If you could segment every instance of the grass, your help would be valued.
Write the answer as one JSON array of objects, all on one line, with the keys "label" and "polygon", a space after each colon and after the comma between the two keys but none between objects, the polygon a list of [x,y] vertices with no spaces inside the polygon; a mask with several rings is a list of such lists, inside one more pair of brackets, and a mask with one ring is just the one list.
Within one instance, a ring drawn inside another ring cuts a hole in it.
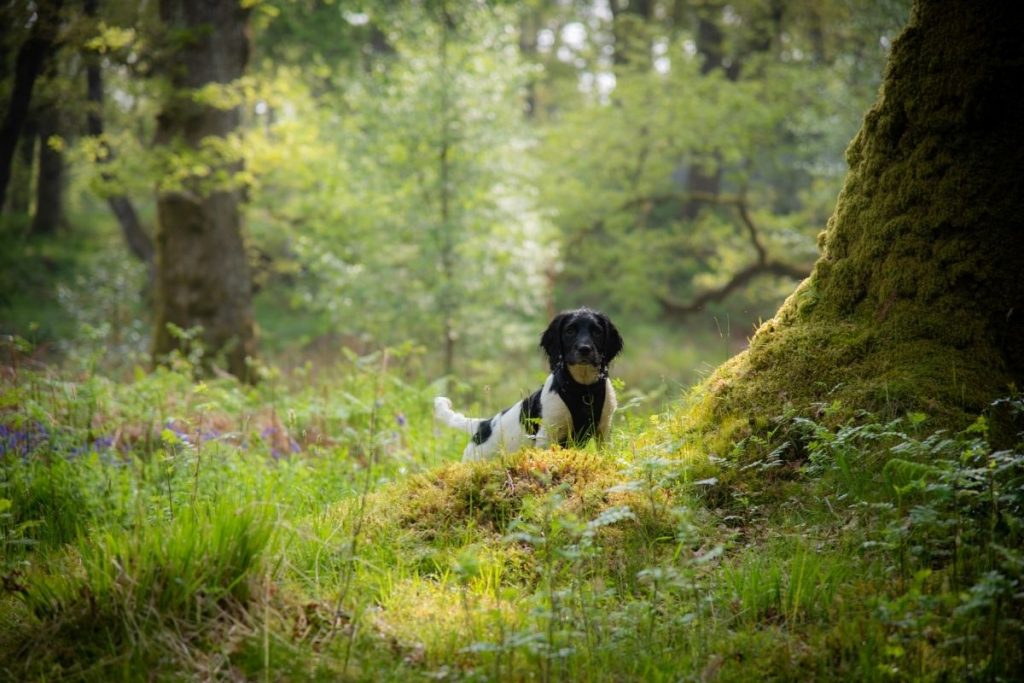
[{"label": "grass", "polygon": [[[681,406],[649,417],[634,411],[603,449],[528,451],[485,463],[455,463],[462,437],[435,429],[428,412],[433,388],[421,381],[416,350],[346,358],[331,368],[263,369],[265,381],[253,388],[222,378],[195,381],[187,358],[168,368],[116,380],[37,364],[12,349],[0,389],[0,673],[10,680],[212,679],[295,680],[1013,680],[1021,668],[1024,455],[1018,444],[992,448],[985,416],[964,434],[935,433],[921,413],[880,421],[868,415],[837,427],[788,415],[710,458],[703,445],[680,437]],[[1000,409],[1020,413],[1023,404],[1012,397]]]}]

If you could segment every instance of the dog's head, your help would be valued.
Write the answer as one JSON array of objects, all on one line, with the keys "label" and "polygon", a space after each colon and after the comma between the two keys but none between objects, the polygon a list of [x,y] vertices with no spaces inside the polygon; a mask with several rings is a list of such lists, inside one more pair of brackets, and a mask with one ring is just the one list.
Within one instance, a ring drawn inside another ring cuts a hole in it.
[{"label": "dog's head", "polygon": [[540,345],[547,354],[552,372],[562,363],[568,366],[588,366],[603,370],[623,348],[623,342],[619,332],[607,316],[602,313],[585,308],[562,312],[553,319],[541,337]]}]

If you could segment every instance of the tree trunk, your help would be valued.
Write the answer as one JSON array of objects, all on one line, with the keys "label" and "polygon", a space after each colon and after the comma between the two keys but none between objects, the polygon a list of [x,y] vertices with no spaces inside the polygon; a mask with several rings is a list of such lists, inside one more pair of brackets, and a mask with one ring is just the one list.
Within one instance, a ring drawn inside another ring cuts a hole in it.
[{"label": "tree trunk", "polygon": [[[540,21],[539,11],[533,7],[520,7],[519,36],[519,51],[520,57],[524,63],[532,65],[536,63],[537,57],[537,40]],[[524,117],[529,120],[537,118],[537,78],[531,73],[525,85],[524,106]]]},{"label": "tree trunk", "polygon": [[[718,6],[702,6],[696,15],[696,48],[701,58],[700,75],[705,76],[718,69],[723,69],[724,57],[723,47],[724,39],[722,31],[710,16],[712,10],[721,11]],[[717,196],[720,192],[722,175],[719,154],[713,154],[714,162],[710,169],[699,163],[693,163],[689,165],[687,176],[687,191],[694,196]],[[695,220],[706,203],[698,201],[688,201],[681,206],[679,216],[686,220]],[[727,77],[731,80],[735,80],[738,74],[729,70]]]},{"label": "tree trunk", "polygon": [[[152,240],[144,228],[130,199],[122,194],[107,196],[107,202],[118,222],[130,252],[137,258],[152,267],[154,248]],[[86,127],[88,135],[101,138],[104,132],[103,115],[104,94],[102,72],[99,56],[93,52],[85,55],[86,60],[87,96],[90,107],[87,116]],[[94,21],[98,12],[98,0],[86,0],[84,4],[85,14]],[[100,162],[104,164],[112,162],[116,152],[103,142],[105,155]],[[102,173],[104,180],[110,180],[110,173]]]},{"label": "tree trunk", "polygon": [[33,235],[54,235],[63,223],[63,199],[65,183],[65,166],[62,150],[51,145],[50,138],[60,135],[60,124],[61,112],[54,106],[49,106],[40,115],[38,125],[39,150],[38,155],[39,160],[36,187],[36,204],[30,230]]},{"label": "tree trunk", "polygon": [[455,321],[458,303],[455,288],[456,255],[451,212],[452,186],[450,182],[452,131],[453,126],[451,102],[449,98],[451,85],[449,69],[449,33],[451,26],[451,18],[444,3],[442,3],[440,20],[441,26],[439,53],[441,87],[440,92],[440,114],[438,162],[439,237],[442,283],[439,300],[443,339],[443,366],[446,384],[454,374],[456,343]]},{"label": "tree trunk", "polygon": [[[718,23],[724,6],[717,3],[705,3],[694,8],[695,36],[695,46],[701,59],[700,74],[704,77],[718,70],[731,82],[736,82],[740,78],[744,60],[754,55],[771,50],[776,38],[783,33],[782,25],[783,7],[779,0],[771,0],[763,9],[767,15],[747,17],[747,21],[761,28],[746,45],[742,52],[735,52],[727,58],[725,51],[726,37]],[[687,191],[696,196],[717,196],[721,190],[722,172],[720,154],[712,153],[710,164],[694,163],[689,166],[687,177]],[[696,219],[705,203],[696,201],[684,203],[679,212],[680,217],[689,220]]]},{"label": "tree trunk", "polygon": [[612,13],[613,61],[614,65],[625,65],[630,63],[632,59],[639,57],[640,66],[650,68],[651,60],[648,24],[653,19],[654,5],[653,0],[631,0],[624,5],[622,0],[610,0],[609,7]]},{"label": "tree trunk", "polygon": [[[210,188],[210,178],[189,178],[182,187],[159,191],[157,205],[156,272],[156,325],[153,354],[157,360],[187,344],[167,326],[171,324],[186,330],[200,326],[207,363],[222,356],[228,370],[240,378],[248,378],[246,359],[254,353],[254,334],[251,310],[252,283],[242,235],[241,192],[231,187]],[[173,87],[157,119],[156,144],[173,149],[198,150],[204,138],[227,136],[239,126],[239,109],[217,109],[193,100],[194,91],[209,83],[230,83],[243,75],[249,54],[246,33],[247,13],[236,0],[160,0],[161,18],[178,44],[166,66]],[[214,170],[211,176],[223,171],[230,174],[238,170],[238,163]]]},{"label": "tree trunk", "polygon": [[881,94],[847,152],[850,169],[834,213],[821,240],[823,252],[812,273],[753,337],[750,348],[718,369],[702,388],[709,428],[727,431],[782,413],[788,404],[800,411],[816,401],[838,402],[850,413],[860,408],[897,414],[917,408],[954,424],[984,408],[992,399],[1024,386],[1024,218],[1019,206],[1024,192],[1024,100],[1008,96],[1024,82],[1024,47],[1021,5],[1007,0],[978,3],[971,0],[917,0],[907,29],[893,46]]},{"label": "tree trunk", "polygon": [[15,76],[6,114],[0,129],[0,207],[4,206],[8,184],[10,179],[13,157],[30,105],[35,82],[42,70],[44,63],[54,50],[62,0],[49,0],[39,4],[35,21],[26,40],[19,49],[15,64]]},{"label": "tree trunk", "polygon": [[4,213],[26,215],[30,212],[32,193],[32,175],[36,152],[36,145],[38,133],[36,120],[30,115],[24,123],[18,144],[17,155],[13,160],[4,209]]}]

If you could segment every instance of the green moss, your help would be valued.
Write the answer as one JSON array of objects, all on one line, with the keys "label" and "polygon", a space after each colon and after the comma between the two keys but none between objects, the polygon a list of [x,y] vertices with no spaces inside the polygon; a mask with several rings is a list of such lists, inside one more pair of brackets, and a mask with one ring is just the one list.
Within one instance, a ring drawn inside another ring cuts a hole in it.
[{"label": "green moss", "polygon": [[696,402],[705,421],[692,425],[715,453],[725,451],[723,442],[744,431],[736,428],[791,409],[808,412],[813,403],[827,401],[884,415],[912,409],[924,410],[953,426],[963,426],[964,419],[1024,381],[1024,317],[1019,309],[1024,297],[1024,250],[1012,248],[1024,230],[1018,204],[1023,192],[1024,144],[1020,144],[1021,105],[1007,105],[1002,93],[1021,77],[1022,52],[1004,5],[973,8],[922,3],[910,26],[894,45],[881,96],[847,151],[850,171],[827,229],[819,241],[823,253],[812,274],[756,334],[748,351],[721,367],[698,390]]},{"label": "green moss", "polygon": [[518,453],[504,460],[495,460],[478,463],[455,463],[412,479],[402,485],[398,497],[402,502],[396,518],[400,525],[430,539],[446,529],[476,526],[493,533],[502,533],[521,512],[526,499],[543,494],[557,487],[565,487],[566,507],[575,511],[592,510],[603,495],[603,490],[613,484],[614,471],[613,462],[592,453],[573,450],[555,450]]}]

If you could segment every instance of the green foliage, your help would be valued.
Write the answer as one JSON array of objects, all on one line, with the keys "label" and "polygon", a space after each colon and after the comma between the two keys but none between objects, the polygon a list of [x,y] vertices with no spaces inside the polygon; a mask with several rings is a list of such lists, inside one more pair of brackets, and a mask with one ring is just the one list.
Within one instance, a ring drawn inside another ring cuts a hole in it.
[{"label": "green foliage", "polygon": [[[346,333],[376,344],[396,344],[411,338],[443,348],[446,325],[459,331],[459,346],[477,352],[488,340],[503,339],[506,350],[527,345],[542,300],[536,296],[553,261],[549,232],[522,177],[533,172],[527,152],[531,143],[518,114],[518,92],[527,71],[517,63],[513,38],[504,28],[504,12],[466,7],[458,16],[456,29],[442,29],[432,11],[410,8],[402,13],[403,31],[392,36],[394,54],[369,73],[332,73],[330,92],[317,92],[296,68],[277,66],[268,75],[268,86],[253,91],[246,103],[282,114],[246,135],[246,165],[253,178],[254,233],[261,241],[282,233],[290,236],[282,246],[303,264],[304,276],[295,294],[296,306],[321,314]],[[501,300],[512,315],[493,316],[495,300]],[[302,120],[286,113],[294,108],[304,113]]]},{"label": "green foliage", "polygon": [[[885,52],[876,46],[902,21],[906,3],[884,3],[867,10],[845,2],[799,3],[773,24],[761,2],[698,12],[723,30],[723,53],[743,66],[737,73],[701,68],[707,56],[689,12],[662,5],[646,24],[636,15],[618,20],[579,5],[369,4],[353,7],[332,2],[276,0],[252,4],[254,52],[244,79],[204,87],[194,98],[221,108],[238,107],[243,121],[236,135],[208,140],[198,150],[151,148],[157,110],[167,93],[162,58],[167,46],[153,5],[101,2],[95,18],[68,6],[63,17],[67,38],[55,71],[39,82],[45,100],[65,100],[74,112],[92,112],[82,98],[80,59],[98,59],[104,81],[103,136],[80,136],[80,114],[63,139],[70,167],[69,212],[76,229],[82,213],[101,209],[94,199],[125,195],[137,205],[151,235],[152,189],[181,190],[185,179],[200,180],[192,190],[242,187],[247,198],[246,234],[258,287],[273,289],[274,310],[257,309],[259,323],[271,331],[280,313],[309,322],[303,336],[334,340],[362,350],[413,341],[431,349],[431,364],[442,370],[446,344],[453,344],[461,375],[478,372],[489,383],[486,364],[530,345],[545,308],[591,303],[649,324],[663,316],[658,297],[681,301],[724,282],[754,257],[741,219],[728,201],[687,218],[681,210],[687,173],[722,173],[721,194],[728,200],[742,194],[771,257],[806,265],[815,254],[811,237],[824,223],[845,168],[839,157],[874,90]],[[789,285],[762,281],[716,312],[731,314],[740,329],[773,310]],[[110,322],[103,304],[85,312],[84,346],[101,346],[105,321],[113,334],[126,325]],[[5,330],[28,337],[27,321],[4,316]],[[23,8],[11,6],[11,25],[24,26]],[[25,289],[23,280],[11,278],[2,294]],[[103,265],[109,283],[117,279],[112,256]],[[58,336],[79,341],[78,331],[61,329]],[[64,284],[93,305],[69,277]],[[114,239],[117,229],[108,216],[105,233]],[[283,345],[271,338],[264,347],[278,351]],[[629,66],[609,58],[619,50]]]},{"label": "green foliage", "polygon": [[[841,495],[854,494],[867,516],[875,518],[863,547],[882,554],[895,572],[903,595],[890,600],[881,598],[875,608],[889,629],[890,669],[900,666],[894,661],[906,656],[919,676],[925,673],[923,658],[939,656],[960,671],[959,675],[999,678],[1009,675],[1022,655],[1012,644],[1020,635],[1024,606],[1019,599],[1024,566],[1019,548],[1024,538],[1024,500],[1021,496],[1024,468],[1019,434],[1016,449],[995,451],[987,443],[987,425],[984,416],[959,435],[939,431],[921,438],[902,431],[907,427],[919,433],[925,416],[914,414],[885,425],[874,423],[844,427],[834,433],[818,427],[810,448],[812,464],[830,478],[835,477]],[[942,618],[949,619],[933,653],[923,644]],[[873,448],[874,460],[858,456],[866,442],[889,446]],[[862,473],[852,475],[851,465]]]},{"label": "green foliage", "polygon": [[[780,397],[794,406],[806,406],[827,396],[848,406],[896,416],[911,410],[928,412],[954,430],[961,429],[996,396],[1013,390],[1019,380],[1017,334],[995,335],[1019,295],[1019,254],[1002,255],[1002,247],[1016,230],[995,217],[1007,213],[992,201],[974,202],[967,198],[983,194],[1006,199],[1008,190],[1000,189],[1019,160],[1014,154],[990,156],[1005,131],[1015,130],[1015,116],[994,108],[991,120],[978,121],[950,102],[941,88],[979,78],[973,96],[984,100],[985,87],[1001,88],[975,68],[973,39],[995,56],[1001,48],[1014,55],[1018,44],[998,37],[1006,19],[999,7],[987,6],[987,12],[947,15],[925,4],[894,46],[882,92],[846,153],[850,168],[834,214],[819,242],[824,254],[811,274],[752,338],[749,350],[720,368],[706,386],[705,398],[717,423],[740,415],[764,418],[778,411]],[[988,293],[951,285],[944,264],[955,262]],[[904,105],[911,102],[928,116],[908,116]],[[952,80],[933,81],[938,71],[961,74]],[[923,104],[922,92],[934,94],[934,106]]]},{"label": "green foliage", "polygon": [[[846,170],[839,154],[856,132],[863,110],[875,99],[882,63],[870,66],[857,34],[838,36],[829,56],[808,42],[807,26],[790,27],[781,45],[742,34],[747,31],[772,31],[759,4],[730,5],[734,23],[723,31],[726,51],[739,68],[706,68],[713,46],[695,44],[693,34],[649,26],[627,65],[603,63],[592,26],[579,53],[587,60],[580,102],[559,109],[539,151],[547,162],[542,195],[552,208],[573,258],[566,259],[565,286],[588,297],[633,310],[641,304],[649,316],[661,312],[660,300],[687,302],[701,291],[717,288],[758,257],[747,233],[753,224],[769,257],[805,267],[815,259],[814,236],[823,228],[833,206],[835,190]],[[791,285],[761,282],[747,293],[745,304],[768,315]],[[851,9],[838,3],[805,9],[810,16],[834,13],[837,19]],[[888,16],[888,28],[872,27],[882,33],[897,31],[903,18]],[[612,278],[587,278],[594,271],[613,273]],[[737,202],[747,206],[746,217],[737,212]],[[847,87],[855,73],[859,81],[856,88]],[[698,174],[712,180],[694,185]],[[798,10],[784,20],[797,23]]]},{"label": "green foliage", "polygon": [[[254,6],[257,47],[250,77],[201,92],[206,102],[244,109],[241,134],[193,154],[156,158],[146,151],[160,82],[145,78],[151,38],[138,9],[115,3],[82,41],[105,56],[107,137],[118,161],[97,167],[106,145],[92,139],[72,143],[74,214],[89,222],[97,203],[83,192],[140,194],[191,175],[248,191],[249,236],[261,290],[257,316],[287,367],[255,361],[255,387],[222,376],[194,379],[207,351],[195,342],[154,372],[144,371],[144,272],[89,230],[48,244],[24,238],[16,216],[3,236],[3,311],[5,364],[0,382],[0,672],[10,679],[519,680],[1012,680],[1024,664],[1021,648],[1024,510],[1019,397],[1007,398],[966,432],[942,431],[947,415],[909,399],[950,380],[948,362],[926,345],[911,348],[931,383],[883,373],[883,384],[842,384],[830,372],[871,351],[870,337],[832,322],[757,351],[754,365],[736,360],[708,382],[697,401],[648,417],[653,377],[680,387],[705,357],[719,361],[735,351],[727,315],[715,331],[689,331],[686,345],[655,323],[658,294],[683,298],[720,283],[752,256],[737,205],[708,206],[685,218],[685,173],[720,171],[723,194],[743,198],[771,256],[811,259],[810,236],[822,223],[844,168],[836,159],[876,82],[876,44],[897,22],[904,3],[797,3],[786,7],[774,62],[757,45],[769,21],[762,2],[734,2],[720,14],[724,54],[743,62],[737,76],[702,71],[692,29],[664,18],[617,25],[576,5],[340,6],[333,2],[272,2]],[[553,305],[591,299],[624,309],[634,356],[624,358],[617,433],[600,449],[527,451],[484,463],[454,463],[465,436],[437,430],[428,414],[444,336],[454,330],[474,413],[500,409],[541,374],[526,359],[554,281]],[[766,373],[759,398],[725,415],[716,412],[724,381],[750,370]],[[514,28],[535,19],[550,42],[521,52]],[[827,399],[803,409],[802,396],[779,395],[783,374]],[[821,292],[808,285],[790,301],[800,316],[819,306]],[[40,365],[38,345],[62,340],[63,366]],[[748,292],[744,305],[773,307],[771,286]],[[607,50],[621,33],[636,50],[617,63]],[[224,160],[245,160],[236,174],[214,173]],[[523,92],[534,98],[529,118],[521,116]],[[197,330],[174,330],[193,343]]]},{"label": "green foliage", "polygon": [[247,677],[417,679],[444,675],[457,678],[642,679],[716,675],[727,680],[762,678],[916,679],[945,676],[1010,679],[1021,663],[1020,647],[1024,460],[1018,446],[996,451],[987,445],[988,419],[960,435],[935,431],[922,413],[881,423],[864,412],[858,421],[829,426],[837,407],[822,406],[816,421],[789,414],[775,420],[776,441],[743,440],[733,458],[713,460],[671,441],[676,412],[629,424],[605,449],[528,451],[484,463],[444,463],[462,451],[460,434],[435,434],[427,409],[432,388],[416,381],[417,352],[350,358],[329,372],[262,370],[262,384],[249,388],[228,377],[196,383],[188,360],[129,381],[81,380],[21,368],[3,384],[0,477],[0,544],[3,548],[0,647],[5,675],[18,678],[54,675],[87,679],[220,675],[232,670]]}]

